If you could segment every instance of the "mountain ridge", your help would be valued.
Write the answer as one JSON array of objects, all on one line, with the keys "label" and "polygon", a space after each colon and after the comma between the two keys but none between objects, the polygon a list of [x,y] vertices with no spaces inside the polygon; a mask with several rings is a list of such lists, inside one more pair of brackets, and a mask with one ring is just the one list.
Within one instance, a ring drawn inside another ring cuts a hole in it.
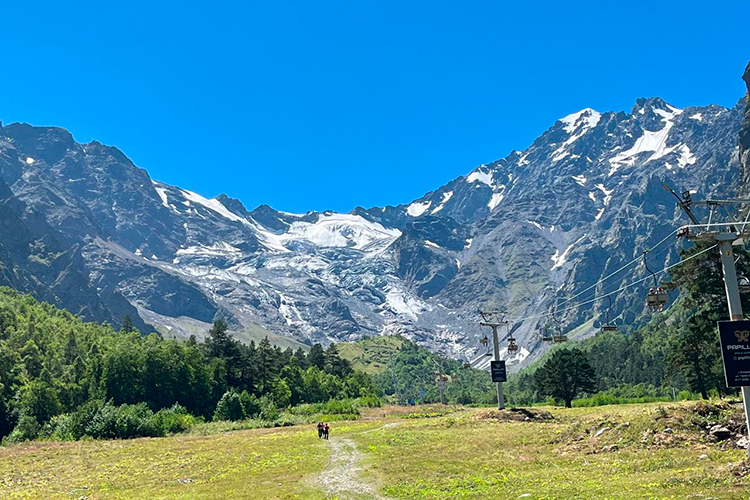
[{"label": "mountain ridge", "polygon": [[[82,260],[75,267],[99,293],[120,294],[133,309],[134,315],[156,326],[162,334],[185,338],[219,317],[227,319],[238,337],[257,327],[307,343],[350,340],[373,335],[399,333],[443,352],[484,364],[477,341],[481,333],[474,317],[478,307],[497,306],[518,318],[549,310],[560,299],[578,292],[668,233],[659,223],[677,225],[681,216],[659,184],[667,176],[677,186],[715,195],[730,192],[740,176],[735,142],[741,121],[740,105],[675,108],[659,98],[638,99],[630,112],[600,112],[587,108],[559,119],[525,149],[478,167],[408,203],[387,207],[354,208],[346,214],[329,211],[289,214],[261,204],[249,211],[241,201],[222,194],[212,199],[153,179],[118,150],[98,143],[78,144],[65,129],[14,124],[0,127],[0,174],[16,199],[44,214],[45,221],[65,236],[68,247],[78,246]],[[536,332],[548,319],[536,317],[514,324],[514,331],[524,347],[518,355],[503,355],[519,367],[545,350]],[[624,292],[615,312],[631,323],[641,315],[637,294]],[[590,320],[589,311],[571,310],[561,320],[572,330]],[[117,323],[121,308],[87,314],[87,318]],[[677,256],[674,247],[652,264],[672,262]],[[593,334],[589,327],[580,336]]]}]

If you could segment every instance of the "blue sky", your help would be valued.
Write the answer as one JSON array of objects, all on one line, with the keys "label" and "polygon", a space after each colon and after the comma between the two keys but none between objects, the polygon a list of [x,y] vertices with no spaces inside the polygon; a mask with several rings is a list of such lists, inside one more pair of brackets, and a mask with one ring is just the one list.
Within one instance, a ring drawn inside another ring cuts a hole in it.
[{"label": "blue sky", "polygon": [[262,2],[89,2],[4,2],[0,22],[2,37],[0,117],[4,124],[17,121],[68,128],[81,143],[95,139],[118,147],[156,179],[214,197],[222,192],[241,199],[250,209],[263,202],[286,211],[339,210],[408,202],[481,164],[523,148],[560,117],[587,106],[600,110],[629,110],[637,97],[659,96],[679,107],[710,104],[733,106],[745,91],[740,76],[750,56],[746,30],[750,4],[746,1],[553,2],[325,1],[291,2],[274,0]]}]

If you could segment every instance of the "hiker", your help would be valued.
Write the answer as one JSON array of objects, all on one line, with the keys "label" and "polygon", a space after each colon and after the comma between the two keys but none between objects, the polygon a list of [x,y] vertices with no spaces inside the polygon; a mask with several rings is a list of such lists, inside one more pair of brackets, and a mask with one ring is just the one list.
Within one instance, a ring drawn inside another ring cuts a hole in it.
[{"label": "hiker", "polygon": [[322,422],[318,422],[317,427],[319,440],[322,436],[324,431],[324,427]]},{"label": "hiker", "polygon": [[324,432],[323,430],[324,437],[327,441],[329,438],[329,425],[326,423],[324,426]]}]

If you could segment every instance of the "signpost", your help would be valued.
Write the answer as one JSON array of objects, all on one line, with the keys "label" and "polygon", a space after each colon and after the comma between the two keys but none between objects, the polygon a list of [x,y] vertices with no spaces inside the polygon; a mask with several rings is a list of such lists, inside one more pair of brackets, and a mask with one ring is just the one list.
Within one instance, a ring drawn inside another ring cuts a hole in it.
[{"label": "signpost", "polygon": [[741,320],[737,321],[718,321],[726,383],[728,387],[741,387],[750,386],[750,321],[746,320]]},{"label": "signpost", "polygon": [[492,382],[498,383],[507,382],[507,376],[505,363],[504,359],[499,361],[491,361],[491,370]]},{"label": "signpost", "polygon": [[[487,326],[492,329],[493,345],[494,360],[492,363],[500,362],[498,329],[500,326],[507,325],[507,321],[502,320],[498,321],[497,318],[500,313],[496,312],[479,312],[484,321],[480,322],[480,326]],[[503,390],[503,383],[506,379],[500,380],[495,380],[494,371],[493,373],[493,382],[495,382],[497,387],[497,395],[498,409],[505,409],[505,404]],[[503,362],[503,370],[504,368],[504,360]]]}]

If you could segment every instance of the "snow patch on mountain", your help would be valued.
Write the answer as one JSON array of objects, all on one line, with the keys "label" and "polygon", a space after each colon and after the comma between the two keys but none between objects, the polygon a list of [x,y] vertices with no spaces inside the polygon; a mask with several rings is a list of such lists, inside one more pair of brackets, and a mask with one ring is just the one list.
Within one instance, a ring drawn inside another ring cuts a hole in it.
[{"label": "snow patch on mountain", "polygon": [[402,291],[396,288],[390,288],[386,294],[386,304],[396,314],[407,316],[416,321],[419,315],[423,312],[424,308],[421,302],[410,294]]},{"label": "snow patch on mountain", "polygon": [[604,193],[603,205],[608,206],[611,200],[613,191],[615,190],[607,189],[604,185],[600,183],[595,186],[595,187]]},{"label": "snow patch on mountain", "polygon": [[677,146],[666,147],[666,144],[670,131],[674,125],[673,118],[678,115],[683,111],[668,105],[671,111],[667,111],[660,109],[654,109],[654,112],[662,116],[662,120],[665,124],[660,130],[656,131],[644,130],[642,135],[638,138],[631,148],[616,155],[609,159],[611,167],[608,175],[611,176],[622,166],[629,166],[634,164],[638,155],[644,152],[654,152],[645,163],[658,159],[672,152]]},{"label": "snow patch on mountain", "polygon": [[189,255],[198,256],[198,255],[205,256],[235,256],[241,254],[241,250],[225,242],[217,242],[209,246],[197,245],[179,249],[176,251],[176,255],[181,256]]},{"label": "snow patch on mountain", "polygon": [[493,193],[488,204],[489,209],[492,210],[499,205],[502,201],[504,197],[504,192],[499,192],[501,193]]},{"label": "snow patch on mountain", "polygon": [[692,153],[689,147],[684,143],[680,148],[681,155],[678,161],[678,166],[681,168],[694,164],[698,159]]},{"label": "snow patch on mountain", "polygon": [[431,205],[431,201],[424,202],[414,202],[408,206],[407,210],[407,214],[412,217],[418,217],[424,213]]},{"label": "snow patch on mountain", "polygon": [[555,250],[555,254],[551,258],[554,264],[550,270],[554,270],[560,268],[566,263],[569,256],[574,247],[586,236],[584,235],[573,243],[569,245],[565,249],[561,254],[559,248]]},{"label": "snow patch on mountain", "polygon": [[196,193],[181,189],[180,191],[185,198],[190,201],[198,204],[220,215],[225,218],[236,222],[240,222],[247,225],[251,225],[249,221],[229,211],[221,202],[216,199],[208,199]]},{"label": "snow patch on mountain", "polygon": [[564,117],[558,120],[566,124],[564,128],[565,131],[570,134],[574,132],[580,125],[585,129],[594,128],[600,120],[602,114],[590,108],[586,108],[582,110]]},{"label": "snow patch on mountain", "polygon": [[448,191],[450,192],[443,193],[442,198],[439,205],[433,209],[431,213],[435,214],[442,210],[447,202],[451,199],[454,193],[453,191]]},{"label": "snow patch on mountain", "polygon": [[478,170],[473,171],[475,172],[470,173],[467,179],[467,183],[473,183],[478,182],[483,183],[493,188],[493,183],[492,174],[487,172],[483,172]]},{"label": "snow patch on mountain", "polygon": [[587,181],[587,178],[583,175],[574,175],[576,176],[572,176],[572,177],[577,184],[583,187],[584,187]]},{"label": "snow patch on mountain", "polygon": [[168,199],[165,188],[161,187],[155,183],[154,188],[159,196],[162,202],[162,205],[167,208],[171,208],[169,204]]}]

